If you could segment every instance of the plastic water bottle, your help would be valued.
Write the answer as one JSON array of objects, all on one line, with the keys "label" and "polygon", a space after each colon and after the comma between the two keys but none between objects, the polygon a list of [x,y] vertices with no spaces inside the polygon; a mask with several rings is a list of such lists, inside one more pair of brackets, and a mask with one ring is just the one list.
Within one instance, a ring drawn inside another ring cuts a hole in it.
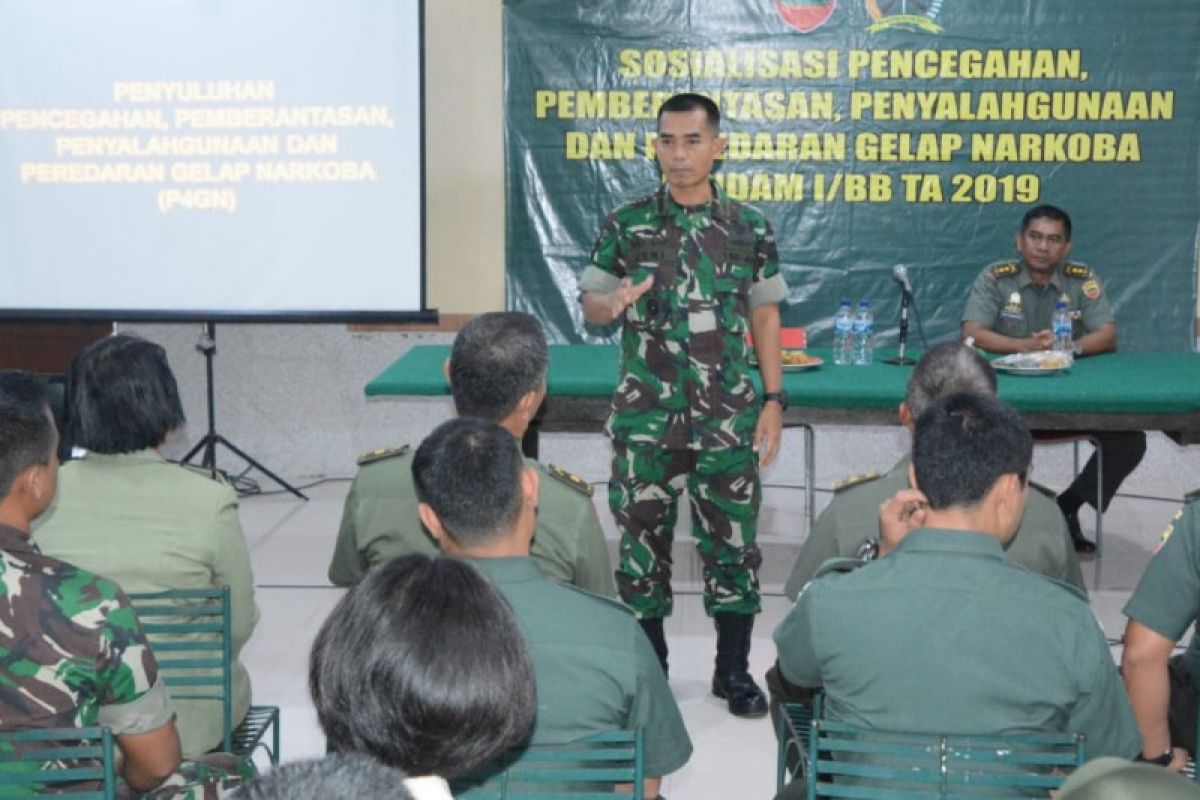
[{"label": "plastic water bottle", "polygon": [[1051,328],[1053,336],[1053,342],[1052,349],[1055,351],[1070,354],[1072,350],[1072,319],[1065,300],[1061,299],[1056,302]]},{"label": "plastic water bottle", "polygon": [[852,330],[853,348],[852,363],[856,365],[871,365],[873,358],[873,338],[874,334],[873,315],[868,301],[862,300],[859,304],[857,313],[855,317]]},{"label": "plastic water bottle", "polygon": [[852,350],[854,314],[849,299],[843,299],[835,316],[834,325],[833,360],[834,365],[846,365],[852,362]]}]

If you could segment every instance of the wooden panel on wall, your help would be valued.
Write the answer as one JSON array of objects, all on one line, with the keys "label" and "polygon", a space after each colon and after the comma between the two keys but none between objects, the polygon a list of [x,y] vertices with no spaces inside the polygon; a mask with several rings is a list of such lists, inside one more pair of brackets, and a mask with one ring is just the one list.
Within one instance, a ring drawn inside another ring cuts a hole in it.
[{"label": "wooden panel on wall", "polygon": [[65,372],[74,356],[89,344],[108,335],[112,329],[111,323],[0,323],[0,369],[20,369],[49,374],[60,374]]}]

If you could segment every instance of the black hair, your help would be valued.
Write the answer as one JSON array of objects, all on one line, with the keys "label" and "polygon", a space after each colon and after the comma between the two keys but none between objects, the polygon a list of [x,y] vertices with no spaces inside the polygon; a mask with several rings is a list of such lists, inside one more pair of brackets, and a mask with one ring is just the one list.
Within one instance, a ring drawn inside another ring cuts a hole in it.
[{"label": "black hair", "polygon": [[692,111],[698,108],[704,110],[706,118],[710,131],[713,135],[718,135],[720,131],[721,115],[718,107],[714,101],[704,95],[693,93],[682,93],[674,95],[663,102],[658,111],[656,119],[659,123],[665,113],[684,113]]},{"label": "black hair", "polygon": [[412,796],[401,784],[405,777],[404,773],[363,755],[353,754],[332,754],[320,759],[292,762],[280,766],[244,785],[235,796],[241,800],[294,800],[298,798],[320,798],[324,800],[411,800]]},{"label": "black hair", "polygon": [[477,419],[459,418],[441,424],[420,445],[414,455],[411,466],[417,498],[431,507],[448,535],[459,545],[473,545],[510,532],[518,517],[522,501],[521,473],[525,465],[516,440],[507,430],[492,422]]},{"label": "black hair", "polygon": [[957,393],[937,401],[916,420],[912,456],[917,486],[935,510],[972,506],[981,501],[1000,477],[1006,474],[1015,474],[1024,484],[1032,454],[1032,437],[1023,420],[1013,409],[996,398],[977,394]]},{"label": "black hair", "polygon": [[55,426],[50,416],[45,384],[37,377],[27,372],[3,369],[0,373],[0,498],[7,497],[17,477],[32,466],[49,464],[54,446]]},{"label": "black hair", "polygon": [[522,397],[544,385],[549,364],[548,345],[541,325],[532,315],[522,312],[490,312],[472,318],[459,332],[452,347],[449,369],[452,395],[458,415],[501,421],[513,411]]},{"label": "black hair", "polygon": [[1072,222],[1068,213],[1064,210],[1052,205],[1044,204],[1035,207],[1026,212],[1022,218],[1021,231],[1023,234],[1035,219],[1048,219],[1062,223],[1066,240],[1070,241],[1072,237]]},{"label": "black hair", "polygon": [[342,598],[320,629],[311,653],[308,685],[332,752],[360,752],[415,776],[433,774],[448,778],[477,771],[507,750],[528,741],[536,716],[536,698],[533,668],[510,606],[491,582],[468,563],[457,559],[413,554],[395,558],[375,568]]},{"label": "black hair", "polygon": [[913,370],[907,385],[905,402],[914,419],[919,416],[937,399],[956,393],[971,393],[994,396],[997,391],[997,380],[993,367],[973,348],[965,346],[956,340],[938,344],[926,351]]},{"label": "black hair", "polygon": [[70,365],[67,381],[67,430],[70,443],[99,453],[112,454],[132,452],[162,445],[170,432],[184,425],[185,419],[176,382],[168,363],[165,351],[161,346],[135,336],[120,334],[95,342],[79,354]]}]

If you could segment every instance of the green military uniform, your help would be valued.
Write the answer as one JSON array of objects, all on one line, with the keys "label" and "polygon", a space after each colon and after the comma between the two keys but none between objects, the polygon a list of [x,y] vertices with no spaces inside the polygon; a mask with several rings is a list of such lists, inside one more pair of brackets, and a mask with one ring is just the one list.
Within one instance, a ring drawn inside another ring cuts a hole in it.
[{"label": "green military uniform", "polygon": [[[1125,615],[1173,642],[1178,642],[1193,623],[1200,620],[1200,501],[1191,501],[1176,514],[1124,609]],[[1196,753],[1197,705],[1200,683],[1200,637],[1193,635],[1187,650],[1170,661],[1171,693],[1169,711],[1169,723],[1172,745],[1184,747],[1191,753]]]},{"label": "green military uniform", "polygon": [[774,633],[781,675],[791,684],[825,687],[825,712],[830,718],[866,728],[931,733],[1079,732],[1086,735],[1088,756],[1113,755],[1132,759],[1140,750],[1140,739],[1132,711],[1104,636],[1081,594],[1007,563],[999,541],[988,534],[920,528],[908,534],[889,555],[853,572],[831,572],[811,581]]},{"label": "green military uniform", "polygon": [[[108,726],[116,736],[147,734],[169,723],[174,709],[164,684],[158,680],[157,663],[130,602],[115,582],[45,555],[18,529],[0,524],[0,583],[5,589],[0,601],[0,654],[0,719],[6,729]],[[149,797],[178,800],[232,797],[250,768],[234,761],[231,775],[204,764],[186,763]],[[76,790],[90,788],[81,783]]]},{"label": "green military uniform", "polygon": [[1180,800],[1197,800],[1200,796],[1200,785],[1180,774],[1155,764],[1130,762],[1124,759],[1104,757],[1090,761],[1069,776],[1055,796],[1056,800]]},{"label": "green military uniform", "polygon": [[[415,553],[434,554],[439,551],[436,542],[420,523],[417,510],[418,504],[411,468],[413,453],[407,446],[368,453],[359,459],[360,467],[346,500],[338,536],[328,574],[330,581],[339,586],[356,585],[370,568],[397,555]],[[526,464],[540,473],[537,522],[532,553],[545,573],[555,579],[607,597],[616,597],[612,568],[604,535],[593,504],[590,485],[561,469],[526,459]]]},{"label": "green military uniform", "polygon": [[[148,592],[229,585],[231,592],[231,638],[235,663],[233,682],[233,717],[236,725],[243,718],[250,704],[251,690],[249,674],[237,658],[256,625],[259,614],[254,595],[254,581],[248,550],[237,517],[237,494],[227,485],[211,480],[208,474],[166,462],[155,450],[127,454],[111,455],[92,453],[62,466],[54,505],[34,523],[33,538],[45,553],[114,579],[127,592]],[[224,735],[221,704],[203,700],[178,700],[176,721],[185,757],[194,758],[221,744]]]},{"label": "green military uniform", "polygon": [[[907,472],[912,459],[907,456],[883,476],[873,473],[844,482],[835,489],[835,496],[818,518],[812,532],[805,541],[785,587],[786,596],[794,600],[803,588],[817,573],[819,567],[829,559],[855,557],[865,542],[878,537],[879,507],[899,491],[910,488]],[[1086,588],[1063,516],[1057,505],[1044,489],[1031,485],[1021,527],[1006,548],[1008,560],[1029,570],[1069,584],[1086,594]]]},{"label": "green military uniform", "polygon": [[[1039,331],[1050,330],[1056,302],[1064,296],[1073,321],[1073,340],[1116,321],[1106,293],[1094,272],[1087,266],[1071,262],[1060,264],[1046,285],[1035,285],[1024,262],[1000,261],[984,269],[973,285],[962,318],[1003,335],[1016,338],[1027,338]],[[1105,510],[1125,477],[1137,467],[1146,449],[1146,437],[1142,431],[1101,431],[1088,433],[1099,441],[1103,464],[1101,497],[1097,497],[1097,457],[1091,458],[1067,491],[1098,509]]]},{"label": "green military uniform", "polygon": [[680,768],[690,758],[692,746],[680,713],[651,646],[629,610],[616,601],[595,596],[547,579],[531,558],[487,558],[469,560],[495,583],[512,607],[524,635],[536,674],[538,711],[533,743],[562,743],[607,730],[643,728],[645,735],[645,774],[650,777],[662,777]]},{"label": "green military uniform", "polygon": [[1075,338],[1116,320],[1099,279],[1088,266],[1071,262],[1060,264],[1047,284],[1040,286],[1034,283],[1024,262],[1002,261],[988,266],[975,281],[962,316],[963,321],[974,322],[988,329],[1012,338],[1026,338],[1039,331],[1050,329],[1056,302],[1065,295],[1072,318]]},{"label": "green military uniform", "polygon": [[762,559],[754,537],[761,492],[756,459],[751,449],[759,409],[744,343],[753,307],[784,300],[788,289],[780,276],[773,231],[758,210],[732,200],[712,183],[712,201],[693,208],[678,205],[666,187],[619,208],[608,217],[580,283],[582,292],[611,293],[625,277],[635,285],[652,276],[653,287],[625,310],[620,342],[620,375],[606,429],[613,441],[614,455],[609,501],[622,534],[618,584],[622,597],[642,619],[662,618],[671,611],[670,554],[678,498],[686,487],[693,510],[693,529],[704,563],[705,609],[746,614],[759,610],[757,568]]}]

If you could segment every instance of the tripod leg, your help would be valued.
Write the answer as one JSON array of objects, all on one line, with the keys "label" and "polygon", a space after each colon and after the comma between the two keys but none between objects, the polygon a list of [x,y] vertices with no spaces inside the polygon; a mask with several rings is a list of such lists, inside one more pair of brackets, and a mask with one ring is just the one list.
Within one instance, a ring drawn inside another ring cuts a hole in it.
[{"label": "tripod leg", "polygon": [[263,473],[286,490],[301,499],[308,500],[307,496],[268,469],[263,465],[234,445],[223,436],[216,434],[214,438],[216,443],[222,444],[253,467]]}]

